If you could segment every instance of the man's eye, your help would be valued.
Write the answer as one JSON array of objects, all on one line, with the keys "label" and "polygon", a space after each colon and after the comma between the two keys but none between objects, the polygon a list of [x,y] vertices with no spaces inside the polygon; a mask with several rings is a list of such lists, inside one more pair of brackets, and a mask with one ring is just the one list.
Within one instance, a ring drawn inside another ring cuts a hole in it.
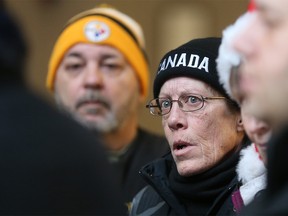
[{"label": "man's eye", "polygon": [[122,67],[118,64],[113,64],[109,63],[111,64],[105,63],[107,64],[103,64],[102,66],[107,69],[110,70],[116,70],[121,68]]},{"label": "man's eye", "polygon": [[67,66],[65,67],[67,71],[76,71],[82,68],[82,64],[67,64],[69,65],[65,65]]},{"label": "man's eye", "polygon": [[276,14],[277,13],[269,14],[265,14],[267,15],[260,14],[260,16],[258,17],[260,21],[263,26],[270,30],[275,29],[281,26],[282,26],[283,22],[280,21],[282,21],[281,16]]},{"label": "man's eye", "polygon": [[276,26],[277,28],[277,26],[279,23],[272,20],[267,19],[263,21],[264,25],[269,29],[274,29]]}]

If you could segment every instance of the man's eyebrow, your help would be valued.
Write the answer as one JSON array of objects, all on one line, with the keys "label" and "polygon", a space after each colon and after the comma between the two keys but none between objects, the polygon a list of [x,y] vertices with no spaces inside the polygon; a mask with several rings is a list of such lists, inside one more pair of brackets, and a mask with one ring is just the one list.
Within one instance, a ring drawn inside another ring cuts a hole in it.
[{"label": "man's eyebrow", "polygon": [[105,54],[101,56],[102,59],[115,58],[119,58],[117,55],[113,54]]},{"label": "man's eyebrow", "polygon": [[[110,59],[120,59],[120,57],[118,55],[114,54],[102,54],[100,58],[103,60]],[[72,53],[68,53],[64,58],[74,57],[82,59],[84,59],[83,55],[81,53],[77,52],[70,52]]]},{"label": "man's eyebrow", "polygon": [[83,58],[83,57],[80,53],[74,52],[72,52],[68,54],[64,57],[72,57]]}]

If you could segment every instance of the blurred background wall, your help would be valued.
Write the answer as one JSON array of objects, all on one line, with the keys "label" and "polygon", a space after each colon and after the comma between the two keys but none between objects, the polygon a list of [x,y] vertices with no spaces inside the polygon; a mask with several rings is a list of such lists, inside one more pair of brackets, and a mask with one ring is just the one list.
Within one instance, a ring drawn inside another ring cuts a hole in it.
[{"label": "blurred background wall", "polygon": [[[54,43],[63,26],[69,18],[82,11],[103,3],[109,4],[128,14],[136,20],[142,25],[146,37],[147,53],[150,61],[151,69],[151,77],[150,94],[147,101],[152,97],[152,83],[161,57],[168,51],[194,38],[200,37],[221,36],[222,30],[228,25],[235,21],[238,16],[245,12],[248,4],[248,0],[6,0],[6,5],[18,20],[26,36],[30,51],[27,67],[26,80],[29,86],[48,102],[53,104],[53,100],[52,95],[45,89],[45,81],[47,70],[49,57]],[[147,129],[158,133],[162,133],[161,118],[150,115],[144,104],[142,105],[140,116],[141,125]]]}]

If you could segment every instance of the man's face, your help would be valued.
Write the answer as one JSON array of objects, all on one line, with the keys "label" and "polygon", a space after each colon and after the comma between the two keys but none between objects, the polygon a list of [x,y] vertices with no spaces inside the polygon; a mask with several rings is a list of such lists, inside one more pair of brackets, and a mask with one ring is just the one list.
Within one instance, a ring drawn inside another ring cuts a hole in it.
[{"label": "man's face", "polygon": [[104,45],[97,45],[80,43],[72,47],[65,55],[57,71],[55,82],[55,95],[56,101],[60,108],[68,113],[79,122],[90,129],[99,132],[112,132],[118,129],[132,118],[136,117],[139,104],[143,99],[140,94],[139,83],[135,73],[130,65],[119,51],[112,47]]},{"label": "man's face", "polygon": [[[239,146],[243,137],[243,132],[237,126],[237,122],[240,117],[240,113],[232,113],[224,99],[217,100],[208,100],[204,102],[204,106],[199,110],[192,112],[185,112],[180,109],[178,104],[174,102],[170,112],[162,117],[162,123],[166,137],[169,143],[172,154],[178,170],[179,174],[183,176],[192,176],[203,172],[211,168],[220,162],[224,158],[233,153]],[[210,89],[206,84],[201,81],[185,77],[180,77],[171,79],[165,82],[160,91],[159,98],[168,98],[171,100],[176,100],[181,96],[194,94],[208,97],[221,96]],[[193,103],[193,98],[191,98],[191,103]]]},{"label": "man's face", "polygon": [[260,118],[264,118],[272,121],[276,121],[285,118],[287,119],[287,110],[288,104],[287,100],[288,90],[288,45],[287,41],[288,35],[288,0],[256,0],[256,10],[252,19],[245,30],[235,39],[234,46],[243,56],[243,60],[240,69],[240,88],[245,97],[252,102],[251,111]]}]

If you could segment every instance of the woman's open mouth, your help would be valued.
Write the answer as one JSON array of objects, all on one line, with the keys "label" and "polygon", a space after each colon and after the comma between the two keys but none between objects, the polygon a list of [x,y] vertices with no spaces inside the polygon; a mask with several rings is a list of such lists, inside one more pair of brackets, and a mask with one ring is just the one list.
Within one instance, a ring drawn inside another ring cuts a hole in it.
[{"label": "woman's open mouth", "polygon": [[175,156],[182,156],[188,153],[191,149],[191,148],[195,146],[196,145],[193,145],[189,143],[182,141],[176,141],[178,142],[174,142],[173,147],[173,151]]}]

